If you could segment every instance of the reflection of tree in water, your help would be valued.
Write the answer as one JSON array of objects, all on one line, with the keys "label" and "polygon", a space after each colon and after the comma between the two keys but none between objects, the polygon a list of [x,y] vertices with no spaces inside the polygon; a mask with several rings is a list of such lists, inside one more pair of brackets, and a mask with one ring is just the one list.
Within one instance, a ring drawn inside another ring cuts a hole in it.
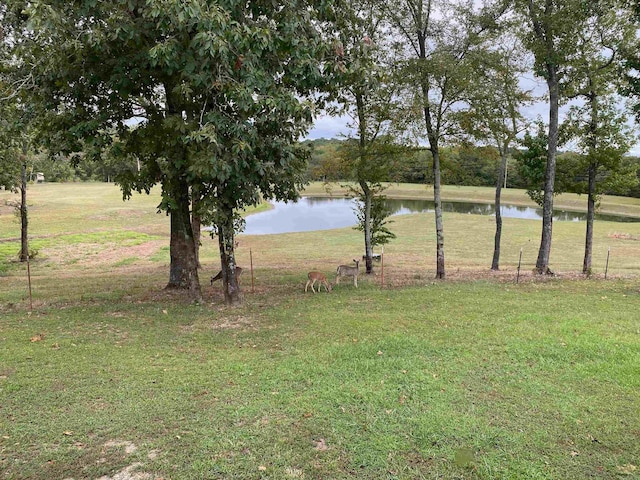
[{"label": "reflection of tree in water", "polygon": [[332,198],[322,197],[303,197],[296,203],[302,204],[306,204],[310,206],[319,205],[323,205],[329,203],[339,204],[343,204],[350,207],[354,205],[355,200],[351,198],[338,198],[330,197]]},{"label": "reflection of tree in water", "polygon": [[[391,199],[387,198],[386,203],[393,215],[416,213],[426,213],[434,211],[434,202],[430,200],[406,199]],[[494,204],[487,204],[467,202],[443,202],[443,212],[483,215],[495,215]],[[502,216],[509,218],[542,219],[542,209],[516,205],[502,204],[501,209]],[[586,221],[586,213],[560,210],[554,210],[554,220],[561,221]],[[309,205],[320,204],[325,204],[329,202],[344,203],[345,207],[352,208],[354,200],[347,198],[303,197]],[[596,214],[596,219],[602,221],[631,222],[640,222],[640,218],[603,214]]]}]

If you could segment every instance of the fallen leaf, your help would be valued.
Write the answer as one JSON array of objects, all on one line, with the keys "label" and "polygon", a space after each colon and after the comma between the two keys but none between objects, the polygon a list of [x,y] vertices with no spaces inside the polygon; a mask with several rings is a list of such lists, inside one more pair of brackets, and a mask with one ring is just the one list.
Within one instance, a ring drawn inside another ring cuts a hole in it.
[{"label": "fallen leaf", "polygon": [[30,342],[38,342],[43,340],[44,336],[44,334],[42,333],[39,334],[34,336],[30,338]]},{"label": "fallen leaf", "polygon": [[383,352],[382,351],[378,351],[377,354],[378,355],[383,355]]},{"label": "fallen leaf", "polygon": [[74,435],[73,434],[73,432],[71,431],[65,431],[64,430],[63,435],[68,436]]},{"label": "fallen leaf", "polygon": [[266,471],[267,469],[267,467],[262,465],[261,464],[258,468],[258,470],[262,471]]},{"label": "fallen leaf", "polygon": [[573,451],[569,454],[573,457],[579,456],[579,452],[575,451]]},{"label": "fallen leaf", "polygon": [[328,446],[326,445],[325,440],[321,438],[320,440],[316,442],[315,449],[319,451],[324,451],[328,450]]}]

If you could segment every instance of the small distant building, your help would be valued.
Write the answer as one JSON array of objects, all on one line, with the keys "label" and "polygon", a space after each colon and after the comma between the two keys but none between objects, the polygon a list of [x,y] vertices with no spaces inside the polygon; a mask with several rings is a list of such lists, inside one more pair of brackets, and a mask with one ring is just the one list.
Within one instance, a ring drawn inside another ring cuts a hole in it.
[{"label": "small distant building", "polygon": [[36,175],[36,183],[45,183],[45,178],[44,173],[40,172],[37,172]]}]

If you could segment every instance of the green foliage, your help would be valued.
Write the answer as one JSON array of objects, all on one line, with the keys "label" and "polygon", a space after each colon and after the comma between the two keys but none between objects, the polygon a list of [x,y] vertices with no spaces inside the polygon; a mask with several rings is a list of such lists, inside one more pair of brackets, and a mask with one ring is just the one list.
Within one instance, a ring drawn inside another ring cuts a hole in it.
[{"label": "green foliage", "polygon": [[[394,222],[386,219],[392,214],[390,209],[386,206],[385,201],[386,197],[383,195],[375,195],[371,201],[371,243],[372,247],[388,244],[391,240],[396,238],[396,235],[388,229],[387,225]],[[364,209],[365,205],[361,197],[355,209],[358,224],[353,229],[360,231],[365,231],[364,222],[365,218]]]},{"label": "green foliage", "polygon": [[545,127],[542,123],[538,123],[538,128],[537,132],[534,136],[529,132],[526,133],[522,143],[525,149],[516,154],[520,176],[527,180],[527,193],[531,199],[539,205],[543,206],[544,196],[545,174],[547,158],[547,153],[548,137],[545,131]]},{"label": "green foliage", "polygon": [[442,175],[446,184],[451,185],[490,186],[495,186],[497,178],[497,172],[500,159],[497,149],[493,147],[480,147],[465,143],[457,147],[442,148]]}]

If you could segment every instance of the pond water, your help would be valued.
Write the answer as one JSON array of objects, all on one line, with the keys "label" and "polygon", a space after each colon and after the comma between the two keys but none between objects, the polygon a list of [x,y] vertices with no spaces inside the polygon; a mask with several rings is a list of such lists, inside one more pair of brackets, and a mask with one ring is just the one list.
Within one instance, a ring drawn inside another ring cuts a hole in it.
[{"label": "pond water", "polygon": [[[273,234],[334,229],[356,225],[357,221],[355,212],[356,200],[344,198],[310,197],[302,197],[297,203],[273,202],[273,209],[246,217],[245,234]],[[411,200],[387,199],[386,201],[394,215],[414,213],[433,212],[435,202],[427,200]],[[494,205],[467,202],[443,202],[443,211],[480,215],[495,215]],[[502,217],[530,219],[542,219],[542,209],[509,205],[501,205]],[[554,213],[554,220],[563,221],[586,221],[586,213],[557,210]],[[640,218],[596,214],[596,220],[627,222],[640,222]]]}]

